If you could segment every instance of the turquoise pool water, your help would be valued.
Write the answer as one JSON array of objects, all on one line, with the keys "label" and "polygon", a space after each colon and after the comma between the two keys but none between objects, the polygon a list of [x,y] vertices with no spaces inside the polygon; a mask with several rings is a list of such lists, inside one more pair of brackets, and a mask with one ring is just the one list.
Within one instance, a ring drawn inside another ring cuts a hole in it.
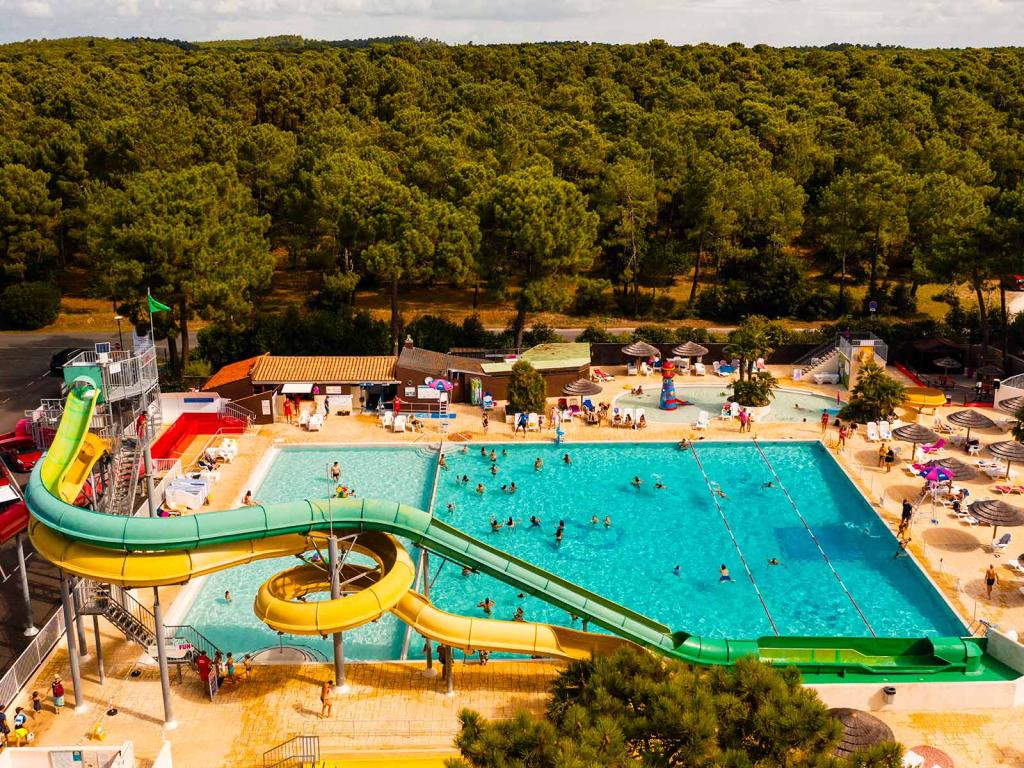
[{"label": "turquoise pool water", "polygon": [[[629,408],[644,407],[647,420],[661,422],[691,423],[696,421],[700,410],[708,411],[712,416],[718,415],[732,390],[723,384],[715,386],[703,385],[676,385],[676,397],[689,403],[671,412],[659,409],[660,388],[653,388],[640,395],[623,394],[615,400],[615,406]],[[835,409],[837,405],[835,397],[795,390],[775,389],[775,397],[765,421],[774,422],[817,422],[823,409]]]},{"label": "turquoise pool water", "polygon": [[[718,637],[747,638],[774,633],[797,635],[866,636],[869,625],[880,636],[956,635],[964,631],[960,622],[909,558],[893,559],[897,543],[831,457],[816,443],[765,443],[761,446],[843,581],[838,581],[783,491],[762,486],[774,477],[754,445],[747,443],[699,443],[696,451],[709,477],[720,484],[727,497],[718,501],[736,540],[735,544],[692,455],[669,444],[496,444],[498,475],[476,445],[448,449],[449,470],[440,473],[434,514],[469,533],[680,630]],[[325,467],[338,456],[361,496],[381,496],[421,506],[428,504],[434,469],[434,459],[423,449],[283,450],[256,496],[264,502],[281,501],[323,491]],[[241,653],[276,644],[278,638],[251,615],[251,601],[260,582],[290,562],[267,561],[213,575],[185,619],[226,649]],[[488,596],[496,601],[495,618],[508,618],[522,605],[529,620],[571,625],[570,616],[534,598],[519,598],[515,590],[483,575],[462,576],[459,566],[432,557],[432,600],[447,611],[482,616],[477,604]],[[346,656],[356,659],[398,658],[404,628],[391,616],[346,635]],[[292,637],[284,641],[327,657],[329,641]],[[514,530],[491,531],[490,516],[517,521]],[[560,518],[567,524],[563,543],[557,547],[553,534]],[[725,563],[736,581],[719,582],[719,566]],[[419,656],[422,640],[413,640],[411,657]],[[223,590],[231,589],[235,600],[225,605]],[[515,495],[499,490],[515,480]],[[639,491],[629,483],[634,476],[642,478]],[[532,514],[542,519],[538,527],[529,526]],[[540,473],[533,468],[538,456],[544,463]],[[487,487],[483,495],[474,491],[478,482]],[[467,474],[468,486],[456,479]],[[568,451],[572,464],[561,461]]]}]

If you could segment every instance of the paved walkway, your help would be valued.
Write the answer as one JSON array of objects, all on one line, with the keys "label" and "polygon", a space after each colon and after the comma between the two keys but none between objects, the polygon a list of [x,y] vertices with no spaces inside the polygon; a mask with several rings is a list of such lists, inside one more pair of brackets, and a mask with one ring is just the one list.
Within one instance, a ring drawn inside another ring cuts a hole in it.
[{"label": "paved walkway", "polygon": [[[423,679],[415,665],[387,664],[349,665],[353,692],[340,699],[330,721],[317,718],[318,685],[331,671],[327,665],[259,667],[252,683],[227,690],[212,704],[205,701],[195,680],[173,685],[175,713],[182,726],[169,734],[178,765],[251,765],[269,747],[297,734],[321,734],[328,750],[446,748],[456,730],[458,709],[466,705],[492,717],[507,717],[518,707],[541,711],[550,679],[560,665],[546,662],[495,662],[485,667],[458,667],[455,698],[446,698],[441,681]],[[1018,589],[1024,583],[987,550],[992,530],[965,526],[940,510],[933,526],[930,507],[924,506],[914,521],[911,553],[967,619],[985,618],[1005,629],[1024,630],[1024,598]],[[43,715],[34,726],[41,745],[80,742],[98,720],[112,742],[133,738],[140,756],[151,759],[161,744],[161,701],[155,668],[146,664],[138,678],[127,677],[139,657],[139,649],[118,638],[113,628],[105,628],[108,647],[108,683],[101,688],[96,682],[94,662],[86,662],[85,698],[92,704],[88,715]],[[1024,730],[1018,727],[1020,711],[971,711],[955,713],[880,712],[906,746],[928,743],[950,752],[959,766],[1024,766]],[[240,456],[223,469],[210,508],[235,506],[249,485],[251,472],[270,447],[284,444],[402,442],[436,443],[442,438],[437,422],[428,422],[425,433],[393,434],[382,430],[371,416],[329,417],[322,432],[310,433],[288,424],[265,425],[255,434],[239,438]],[[877,446],[856,435],[837,457],[883,518],[895,529],[902,497],[915,497],[922,483],[897,469],[888,474],[877,468]],[[643,431],[568,425],[568,440],[674,440],[691,431],[683,425],[653,422]],[[451,423],[451,436],[482,441],[512,440],[511,427],[494,423],[484,436],[477,409],[456,405],[459,417]],[[763,439],[820,439],[818,422],[759,424],[751,436]],[[619,377],[595,400],[608,400],[640,382],[649,390],[661,385],[657,378]],[[53,672],[68,677],[66,656],[60,651],[43,667],[33,687],[46,691]],[[991,601],[984,597],[982,574],[990,561],[999,564],[1001,580]],[[706,439],[745,439],[731,422],[713,421]],[[966,484],[974,498],[989,494],[989,483],[978,480]],[[987,442],[1005,438],[1005,432],[975,430],[972,434]],[[801,385],[809,391],[833,395],[836,388]],[[101,716],[111,699],[120,712],[116,717]],[[551,440],[553,432],[531,433],[528,440]],[[835,441],[835,430],[830,429],[825,442]],[[727,383],[709,376],[702,383]],[[931,415],[921,418],[930,427]]]}]

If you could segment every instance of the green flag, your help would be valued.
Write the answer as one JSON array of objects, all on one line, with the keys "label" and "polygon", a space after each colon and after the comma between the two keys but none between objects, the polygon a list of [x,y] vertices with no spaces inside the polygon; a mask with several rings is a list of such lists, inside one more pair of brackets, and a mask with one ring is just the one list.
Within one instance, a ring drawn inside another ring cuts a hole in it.
[{"label": "green flag", "polygon": [[150,295],[148,295],[148,306],[150,314],[161,312],[170,311],[170,307],[163,304],[155,299]]}]

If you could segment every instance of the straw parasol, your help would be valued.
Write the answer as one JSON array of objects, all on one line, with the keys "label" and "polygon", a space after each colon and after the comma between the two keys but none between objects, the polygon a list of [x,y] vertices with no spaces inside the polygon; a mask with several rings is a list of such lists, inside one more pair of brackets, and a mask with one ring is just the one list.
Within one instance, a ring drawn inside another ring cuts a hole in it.
[{"label": "straw parasol", "polygon": [[647,343],[638,341],[630,344],[622,348],[622,353],[630,357],[645,358],[660,355],[660,351],[655,347]]},{"label": "straw parasol", "polygon": [[1002,369],[992,364],[987,364],[977,369],[976,373],[981,375],[983,377],[991,377],[1002,376],[1006,373]]},{"label": "straw parasol", "polygon": [[923,443],[936,442],[939,437],[933,431],[915,423],[900,426],[892,432],[893,437],[899,440],[912,443],[913,446],[911,455],[912,459],[916,451],[916,445]]},{"label": "straw parasol", "polygon": [[564,395],[571,396],[583,397],[596,395],[602,393],[602,387],[596,383],[585,379],[579,379],[565,386],[562,391]]},{"label": "straw parasol", "polygon": [[709,352],[707,348],[693,341],[689,341],[684,344],[677,346],[672,350],[672,354],[677,357],[688,358],[695,357],[699,359]]},{"label": "straw parasol", "polygon": [[971,480],[977,476],[977,472],[976,468],[953,457],[947,457],[945,458],[936,458],[924,463],[922,466],[932,468],[932,467],[941,468],[948,470],[954,480],[961,481]]},{"label": "straw parasol", "polygon": [[970,512],[978,521],[993,526],[993,540],[999,526],[1008,527],[1016,527],[1024,525],[1024,510],[1018,507],[1013,506],[999,499],[986,499],[973,502],[968,507]]},{"label": "straw parasol", "polygon": [[909,387],[905,389],[905,399],[904,404],[917,409],[928,407],[934,407],[945,405],[946,401],[946,395],[944,391],[935,388],[921,387]]},{"label": "straw parasol", "polygon": [[967,427],[967,432],[966,439],[970,440],[970,430],[973,428],[992,428],[996,426],[995,422],[985,415],[973,410],[965,410],[953,413],[947,417],[947,421],[962,427]]},{"label": "straw parasol", "polygon": [[995,443],[988,446],[988,450],[994,455],[1007,461],[1007,473],[1006,477],[1009,477],[1010,466],[1013,461],[1019,462],[1024,461],[1024,445],[1014,440],[1008,440]]},{"label": "straw parasol", "polygon": [[848,708],[834,708],[828,710],[828,714],[839,721],[843,727],[843,732],[839,742],[832,753],[838,757],[847,757],[856,752],[894,739],[894,734],[890,727],[880,719],[864,711]]},{"label": "straw parasol", "polygon": [[1024,407],[1024,396],[1018,396],[1016,397],[1006,398],[998,403],[999,407],[1012,413],[1016,413],[1022,407]]},{"label": "straw parasol", "polygon": [[949,369],[954,368],[958,368],[962,365],[960,362],[950,357],[946,356],[933,361],[934,365],[943,369],[943,375],[946,376]]}]

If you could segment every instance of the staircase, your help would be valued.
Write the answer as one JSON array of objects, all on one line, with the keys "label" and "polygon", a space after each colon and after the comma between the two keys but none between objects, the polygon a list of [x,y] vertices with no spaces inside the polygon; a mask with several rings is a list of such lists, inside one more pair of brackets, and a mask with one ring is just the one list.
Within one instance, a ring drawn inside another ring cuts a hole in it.
[{"label": "staircase", "polygon": [[135,499],[142,458],[142,442],[137,439],[121,441],[120,449],[116,452],[112,469],[113,485],[105,495],[107,513],[118,515],[132,515],[135,510]]},{"label": "staircase", "polygon": [[[100,615],[104,617],[130,640],[148,649],[155,647],[157,638],[155,618],[151,610],[139,602],[125,588],[78,578],[74,588],[74,599],[78,612],[84,615]],[[212,658],[217,650],[213,643],[191,625],[164,625],[164,636],[168,644],[176,647],[187,644],[193,649],[183,660],[189,662],[201,651],[205,651]]]},{"label": "staircase", "polygon": [[816,373],[836,373],[838,370],[838,349],[834,342],[829,350],[820,355],[812,357],[810,361],[801,368],[801,378],[805,379]]}]

